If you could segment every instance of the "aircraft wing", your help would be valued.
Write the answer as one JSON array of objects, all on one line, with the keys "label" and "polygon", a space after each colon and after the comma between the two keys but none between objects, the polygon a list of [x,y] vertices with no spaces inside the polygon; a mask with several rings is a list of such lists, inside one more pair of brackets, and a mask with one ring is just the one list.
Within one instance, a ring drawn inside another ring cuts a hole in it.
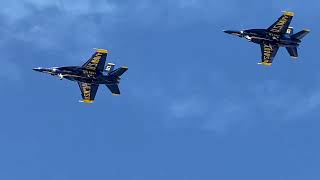
[{"label": "aircraft wing", "polygon": [[104,69],[105,64],[108,51],[103,49],[97,49],[95,53],[92,56],[82,67],[88,70],[97,71],[103,71]]},{"label": "aircraft wing", "polygon": [[289,26],[294,15],[294,13],[292,12],[284,12],[284,14],[273,24],[266,30],[268,30],[274,33],[278,34],[282,34],[286,33]]},{"label": "aircraft wing", "polygon": [[278,46],[269,44],[261,44],[260,47],[261,47],[262,57],[262,62],[258,64],[260,64],[270,66],[271,66],[272,63],[274,58],[276,55],[279,48]]},{"label": "aircraft wing", "polygon": [[98,89],[99,85],[94,84],[90,84],[86,83],[78,82],[78,84],[80,88],[82,97],[82,101],[79,102],[89,103],[93,103]]}]

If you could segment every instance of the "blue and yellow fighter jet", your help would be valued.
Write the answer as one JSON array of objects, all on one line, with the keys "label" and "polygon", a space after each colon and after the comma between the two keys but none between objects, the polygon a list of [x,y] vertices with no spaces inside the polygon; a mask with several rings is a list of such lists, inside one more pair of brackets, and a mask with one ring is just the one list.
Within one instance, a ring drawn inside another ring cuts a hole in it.
[{"label": "blue and yellow fighter jet", "polygon": [[301,42],[301,39],[307,35],[311,30],[306,29],[299,32],[293,35],[293,28],[289,26],[294,14],[293,12],[287,12],[285,11],[281,17],[273,24],[267,29],[252,29],[240,31],[232,31],[228,30],[224,31],[226,33],[238,36],[238,37],[247,39],[249,41],[255,43],[260,44],[262,55],[262,62],[257,64],[269,66],[271,65],[276,54],[280,46],[281,47],[285,47],[292,58],[297,58],[298,56],[297,48]]},{"label": "blue and yellow fighter jet", "polygon": [[109,51],[102,49],[96,49],[96,51],[88,61],[84,65],[80,66],[55,67],[51,68],[34,68],[33,70],[40,72],[47,73],[54,76],[58,76],[61,80],[64,78],[72,81],[76,81],[78,84],[82,93],[82,100],[79,102],[89,103],[93,103],[99,86],[101,84],[105,84],[112,93],[114,95],[120,95],[120,91],[118,85],[119,84],[121,75],[129,69],[124,66],[114,70],[115,64],[111,63],[107,63],[106,68],[105,66],[106,58]]}]

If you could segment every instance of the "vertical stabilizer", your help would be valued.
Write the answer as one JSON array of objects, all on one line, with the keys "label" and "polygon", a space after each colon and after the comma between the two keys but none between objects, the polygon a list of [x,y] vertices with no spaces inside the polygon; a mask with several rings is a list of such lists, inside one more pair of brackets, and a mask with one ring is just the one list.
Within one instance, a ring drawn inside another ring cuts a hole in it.
[{"label": "vertical stabilizer", "polygon": [[109,73],[113,71],[114,69],[115,64],[113,63],[107,63],[107,67],[106,65],[105,71],[107,71]]},{"label": "vertical stabilizer", "polygon": [[294,31],[293,27],[289,27],[286,32],[287,34],[291,35],[295,32]]}]

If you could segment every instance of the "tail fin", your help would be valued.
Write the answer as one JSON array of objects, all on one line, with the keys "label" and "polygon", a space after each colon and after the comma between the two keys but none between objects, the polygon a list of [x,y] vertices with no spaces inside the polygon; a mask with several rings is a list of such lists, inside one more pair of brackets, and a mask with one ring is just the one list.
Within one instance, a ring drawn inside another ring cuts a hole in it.
[{"label": "tail fin", "polygon": [[289,54],[292,58],[297,58],[298,56],[298,52],[296,47],[286,47],[287,50]]},{"label": "tail fin", "polygon": [[120,92],[118,84],[106,84],[106,85],[113,95],[120,95]]},{"label": "tail fin", "polygon": [[294,31],[293,27],[289,27],[286,32],[287,34],[292,35]]},{"label": "tail fin", "polygon": [[111,63],[107,63],[107,65],[105,69],[105,71],[107,71],[109,73],[113,71],[114,69],[115,64]]},{"label": "tail fin", "polygon": [[128,67],[121,67],[117,69],[110,72],[109,71],[109,75],[114,76],[118,79],[117,82],[118,83],[112,84],[106,84],[106,85],[113,95],[120,95],[120,92],[118,84],[120,80],[120,76],[128,70]]},{"label": "tail fin", "polygon": [[299,39],[300,40],[306,36],[310,31],[311,30],[306,29],[304,30],[303,30],[297,33],[292,35],[291,38]]},{"label": "tail fin", "polygon": [[122,66],[124,67],[121,67],[109,73],[110,75],[119,76],[119,77],[128,70],[128,67]]}]

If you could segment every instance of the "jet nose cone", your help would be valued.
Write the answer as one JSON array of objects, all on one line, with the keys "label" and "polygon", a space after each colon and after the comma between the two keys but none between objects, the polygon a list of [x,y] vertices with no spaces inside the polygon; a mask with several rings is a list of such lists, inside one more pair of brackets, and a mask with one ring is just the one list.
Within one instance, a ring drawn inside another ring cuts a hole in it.
[{"label": "jet nose cone", "polygon": [[222,31],[228,34],[232,34],[232,31],[228,30],[224,30]]},{"label": "jet nose cone", "polygon": [[226,30],[222,31],[228,34],[236,35],[240,35],[241,33],[241,31],[240,31]]},{"label": "jet nose cone", "polygon": [[37,68],[33,68],[33,70],[39,72],[43,72],[43,68],[39,67]]},{"label": "jet nose cone", "polygon": [[224,30],[225,33],[233,35],[240,37],[243,37],[244,35],[244,31],[238,31],[228,30]]}]

